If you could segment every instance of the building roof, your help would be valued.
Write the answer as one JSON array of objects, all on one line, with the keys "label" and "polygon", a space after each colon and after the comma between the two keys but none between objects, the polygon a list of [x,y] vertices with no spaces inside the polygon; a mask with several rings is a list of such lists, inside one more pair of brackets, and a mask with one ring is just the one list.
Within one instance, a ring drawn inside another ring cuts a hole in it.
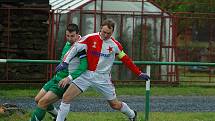
[{"label": "building roof", "polygon": [[[122,13],[130,14],[128,13],[135,14],[142,14],[140,13],[149,14],[161,14],[162,12],[162,10],[158,7],[153,4],[153,3],[146,1],[143,2],[142,0],[129,0],[125,1],[119,0],[97,0],[96,3],[96,9],[97,11],[101,11],[104,13],[110,13],[115,14],[113,13],[120,14],[124,14]],[[51,5],[51,9],[53,10],[57,10],[59,14],[60,13],[66,13],[72,10],[78,9],[82,6],[84,10],[94,11],[95,9],[95,0],[49,0],[49,4]],[[142,6],[142,3],[144,3],[144,6]]]}]

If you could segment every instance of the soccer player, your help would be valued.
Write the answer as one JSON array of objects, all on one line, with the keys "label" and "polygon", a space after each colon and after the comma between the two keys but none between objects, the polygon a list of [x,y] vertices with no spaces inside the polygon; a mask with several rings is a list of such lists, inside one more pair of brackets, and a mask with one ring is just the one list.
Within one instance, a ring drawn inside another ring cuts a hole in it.
[{"label": "soccer player", "polygon": [[[67,89],[68,85],[66,85],[63,87],[59,87],[58,85],[59,81],[63,79],[67,80],[74,79],[81,75],[81,74],[87,70],[87,66],[86,49],[84,48],[80,48],[74,57],[75,58],[72,58],[69,66],[69,70],[68,68],[57,72],[50,81],[47,82],[40,91],[35,98],[36,104],[37,102],[37,107],[34,111],[31,118],[31,121],[41,121],[44,117],[47,110],[52,116],[54,121],[56,120],[57,115],[57,111],[55,107],[53,105],[57,100],[61,98],[66,89]],[[70,24],[67,26],[66,33],[66,37],[67,41],[62,51],[61,61],[62,61],[65,54],[73,47],[77,45],[76,43],[79,38],[80,40],[79,30],[78,26],[75,24]]]},{"label": "soccer player", "polygon": [[[62,100],[58,114],[57,121],[63,121],[67,115],[70,110],[70,101],[80,94],[85,91],[90,87],[94,88],[103,95],[111,107],[116,110],[120,111],[128,117],[130,121],[136,121],[137,116],[137,112],[133,110],[124,102],[119,101],[116,96],[115,89],[111,81],[111,76],[110,72],[116,55],[132,72],[133,72],[142,79],[147,80],[150,78],[147,74],[141,72],[139,68],[135,65],[129,57],[123,50],[123,48],[120,43],[111,36],[113,34],[115,23],[111,20],[105,20],[102,24],[100,32],[87,35],[81,38],[79,42],[79,46],[87,45],[88,70],[80,76],[72,81],[72,82],[64,94]],[[68,64],[70,59],[74,57],[76,49],[71,49],[68,54],[65,58],[63,62],[56,67],[59,70],[66,68]],[[58,83],[61,85],[68,81],[63,80]]]}]

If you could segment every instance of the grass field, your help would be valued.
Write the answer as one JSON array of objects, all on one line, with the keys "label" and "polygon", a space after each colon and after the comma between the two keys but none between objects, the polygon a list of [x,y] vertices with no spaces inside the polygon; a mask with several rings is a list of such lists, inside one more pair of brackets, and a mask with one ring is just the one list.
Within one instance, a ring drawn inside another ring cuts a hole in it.
[{"label": "grass field", "polygon": [[[151,113],[150,114],[149,121],[215,121],[215,112],[203,112],[205,113],[198,112],[194,113],[188,112],[164,112],[166,113],[160,112],[153,112]],[[68,120],[69,121],[128,121],[126,117],[122,114],[118,112],[72,112],[74,113],[70,113],[67,118]],[[24,115],[15,115],[15,114],[9,117],[4,116],[0,115],[0,121],[28,121],[30,114],[28,113]],[[144,121],[144,113],[142,112],[138,112],[138,121]],[[52,121],[49,115],[47,115],[44,120],[45,121]]]},{"label": "grass field", "polygon": [[[154,96],[175,96],[179,95],[186,96],[215,96],[215,88],[213,87],[188,86],[184,86],[174,87],[169,86],[165,87],[152,87],[151,90],[151,95]],[[149,121],[215,121],[215,112],[151,112],[150,114]],[[126,117],[120,113],[118,112],[71,112],[68,116],[68,121],[127,121]],[[1,90],[0,92],[1,98],[19,98],[32,97],[32,98],[36,95],[39,90],[39,88],[27,87],[17,87],[5,86],[1,87],[0,85]],[[116,89],[118,95],[127,95],[144,96],[145,94],[145,86],[117,86]],[[32,114],[28,113],[32,111],[27,111],[29,112],[23,115],[17,115],[15,114],[9,117],[1,115],[0,116],[0,121],[28,121],[29,117]],[[80,96],[85,96],[96,97],[101,96],[92,89],[91,89],[85,93]],[[138,112],[138,121],[144,121],[144,112]],[[49,115],[47,115],[44,121],[51,121]]]},{"label": "grass field", "polygon": [[[154,96],[175,96],[179,95],[186,96],[215,96],[215,87],[188,86],[180,86],[178,87],[167,86],[163,87],[151,87],[151,95]],[[32,98],[37,94],[40,89],[41,88],[25,87],[18,87],[4,86],[0,86],[0,93],[1,97],[8,98],[15,98],[32,97]],[[129,95],[144,96],[145,94],[145,86],[117,86],[116,89],[117,95]],[[89,91],[84,92],[81,96],[85,96],[96,97],[100,96],[98,93],[91,89],[87,90]]]}]

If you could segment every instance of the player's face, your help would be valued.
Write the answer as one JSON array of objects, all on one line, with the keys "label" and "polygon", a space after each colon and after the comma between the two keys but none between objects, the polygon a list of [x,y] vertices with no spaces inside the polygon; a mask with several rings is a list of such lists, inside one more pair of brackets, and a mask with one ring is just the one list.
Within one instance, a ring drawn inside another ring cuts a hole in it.
[{"label": "player's face", "polygon": [[73,32],[66,31],[66,37],[67,41],[70,41],[68,42],[73,43],[77,41],[78,39],[78,35],[75,31]]},{"label": "player's face", "polygon": [[110,38],[113,32],[113,28],[109,29],[111,28],[108,28],[108,26],[102,26],[101,29],[100,35],[103,40],[106,40]]}]

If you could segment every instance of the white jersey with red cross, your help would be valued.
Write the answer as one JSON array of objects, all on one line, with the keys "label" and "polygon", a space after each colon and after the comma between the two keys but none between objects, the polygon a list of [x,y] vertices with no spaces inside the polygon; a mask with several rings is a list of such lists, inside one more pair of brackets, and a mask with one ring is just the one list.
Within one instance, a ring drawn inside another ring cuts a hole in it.
[{"label": "white jersey with red cross", "polygon": [[[79,49],[80,48],[86,47],[87,53],[88,66],[88,70],[93,71],[100,73],[110,73],[116,55],[118,55],[123,52],[123,54],[119,59],[128,66],[132,71],[138,75],[142,72],[132,63],[132,62],[127,56],[123,51],[123,48],[119,42],[117,41],[112,37],[106,40],[102,40],[99,34],[101,33],[92,33],[94,34],[89,34],[81,38],[76,46],[72,47],[65,56],[64,58],[64,62],[69,63],[69,62],[74,56]],[[127,57],[128,58],[123,59],[125,60],[125,63],[122,58],[123,58],[123,57]]]}]

